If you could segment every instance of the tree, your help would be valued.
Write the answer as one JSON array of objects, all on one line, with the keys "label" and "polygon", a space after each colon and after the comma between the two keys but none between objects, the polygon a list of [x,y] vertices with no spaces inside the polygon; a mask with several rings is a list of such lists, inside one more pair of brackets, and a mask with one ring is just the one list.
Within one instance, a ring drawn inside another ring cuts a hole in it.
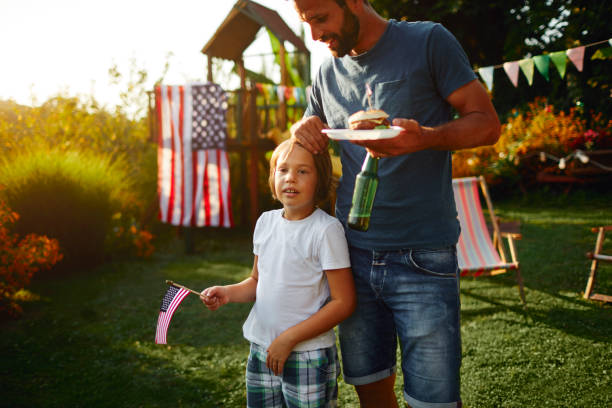
[{"label": "tree", "polygon": [[[456,36],[464,48],[474,68],[495,65],[549,52],[561,51],[575,46],[588,44],[612,37],[612,29],[609,23],[609,17],[612,13],[612,2],[597,0],[547,0],[543,1],[525,0],[369,0],[375,9],[385,17],[412,21],[425,20],[440,22]],[[523,105],[539,96],[545,96],[560,109],[566,109],[577,104],[585,109],[603,112],[608,117],[612,116],[612,106],[609,102],[612,71],[609,60],[590,61],[591,56],[597,49],[587,48],[584,71],[580,73],[568,68],[567,76],[561,80],[551,67],[550,83],[538,74],[534,75],[534,84],[530,87],[523,81],[516,89],[508,80],[503,70],[495,69],[493,101],[502,118],[515,107]]]}]

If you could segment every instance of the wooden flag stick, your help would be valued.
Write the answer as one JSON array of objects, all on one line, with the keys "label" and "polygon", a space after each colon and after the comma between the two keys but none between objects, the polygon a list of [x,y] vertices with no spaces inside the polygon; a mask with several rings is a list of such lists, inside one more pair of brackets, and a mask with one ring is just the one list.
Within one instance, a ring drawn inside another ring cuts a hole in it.
[{"label": "wooden flag stick", "polygon": [[371,97],[373,93],[371,88],[370,87],[369,83],[366,82],[366,92],[368,103],[370,110],[374,110],[373,109],[371,101]]},{"label": "wooden flag stick", "polygon": [[173,286],[187,290],[196,295],[200,297],[203,297],[203,295],[199,292],[193,290],[182,285],[176,283],[170,280],[166,280],[166,283]]}]

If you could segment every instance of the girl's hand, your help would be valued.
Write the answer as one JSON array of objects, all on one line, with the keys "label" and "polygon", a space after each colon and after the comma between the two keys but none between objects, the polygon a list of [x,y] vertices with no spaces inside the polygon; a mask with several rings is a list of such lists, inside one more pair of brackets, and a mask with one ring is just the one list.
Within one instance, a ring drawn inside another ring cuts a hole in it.
[{"label": "girl's hand", "polygon": [[284,332],[274,340],[267,350],[267,357],[266,364],[269,369],[273,371],[275,375],[281,375],[283,371],[285,363],[295,345]]},{"label": "girl's hand", "polygon": [[214,311],[221,307],[229,302],[229,298],[228,289],[224,286],[213,286],[202,291],[200,297],[202,301],[209,310]]}]

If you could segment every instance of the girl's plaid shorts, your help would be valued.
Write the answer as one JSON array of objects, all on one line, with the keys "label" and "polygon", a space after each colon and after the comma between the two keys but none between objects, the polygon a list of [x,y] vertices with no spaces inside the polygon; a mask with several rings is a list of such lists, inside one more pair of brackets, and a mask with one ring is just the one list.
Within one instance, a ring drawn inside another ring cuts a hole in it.
[{"label": "girl's plaid shorts", "polygon": [[252,408],[260,407],[273,408],[313,407],[330,408],[336,407],[338,391],[337,379],[340,373],[340,366],[336,346],[317,350],[292,352],[285,363],[282,375],[276,376],[266,365],[267,354],[266,349],[252,342],[246,371],[247,407]]}]

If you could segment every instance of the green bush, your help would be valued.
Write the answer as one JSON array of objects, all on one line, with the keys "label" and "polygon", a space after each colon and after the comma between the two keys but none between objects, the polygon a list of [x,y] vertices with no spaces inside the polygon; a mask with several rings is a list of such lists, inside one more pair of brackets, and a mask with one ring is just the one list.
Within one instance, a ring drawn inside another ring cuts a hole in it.
[{"label": "green bush", "polygon": [[58,239],[65,260],[58,265],[63,269],[94,266],[104,260],[109,245],[108,240],[113,240],[112,226],[113,216],[132,203],[131,184],[124,160],[118,159],[112,160],[99,154],[71,151],[40,149],[21,153],[9,160],[5,159],[0,165],[0,184],[5,187],[2,192],[7,202],[21,217],[15,224],[14,229],[20,235],[35,233]]},{"label": "green bush", "polygon": [[[546,98],[536,98],[533,102],[529,102],[524,110],[515,109],[502,126],[500,138],[495,145],[461,150],[453,153],[453,177],[484,175],[490,185],[520,186],[525,190],[538,184],[538,174],[549,175],[563,175],[577,177],[588,175],[583,181],[606,181],[604,172],[597,173],[598,168],[590,164],[585,164],[578,160],[571,160],[576,150],[589,151],[612,149],[612,121],[600,113],[592,112],[587,114],[576,108],[572,108],[568,112],[556,111]],[[559,160],[550,158],[566,158],[566,167],[560,168],[557,164]],[[539,159],[544,153],[544,160]]]},{"label": "green bush", "polygon": [[136,218],[140,219],[151,204],[156,200],[157,154],[157,145],[150,137],[147,117],[132,120],[120,109],[111,111],[99,106],[94,99],[74,98],[55,96],[38,106],[32,107],[20,105],[10,101],[0,101],[0,157],[10,157],[44,149],[68,152],[73,151],[89,152],[111,158],[123,157],[128,167],[128,175],[134,182],[135,194],[140,202],[137,207]]}]

